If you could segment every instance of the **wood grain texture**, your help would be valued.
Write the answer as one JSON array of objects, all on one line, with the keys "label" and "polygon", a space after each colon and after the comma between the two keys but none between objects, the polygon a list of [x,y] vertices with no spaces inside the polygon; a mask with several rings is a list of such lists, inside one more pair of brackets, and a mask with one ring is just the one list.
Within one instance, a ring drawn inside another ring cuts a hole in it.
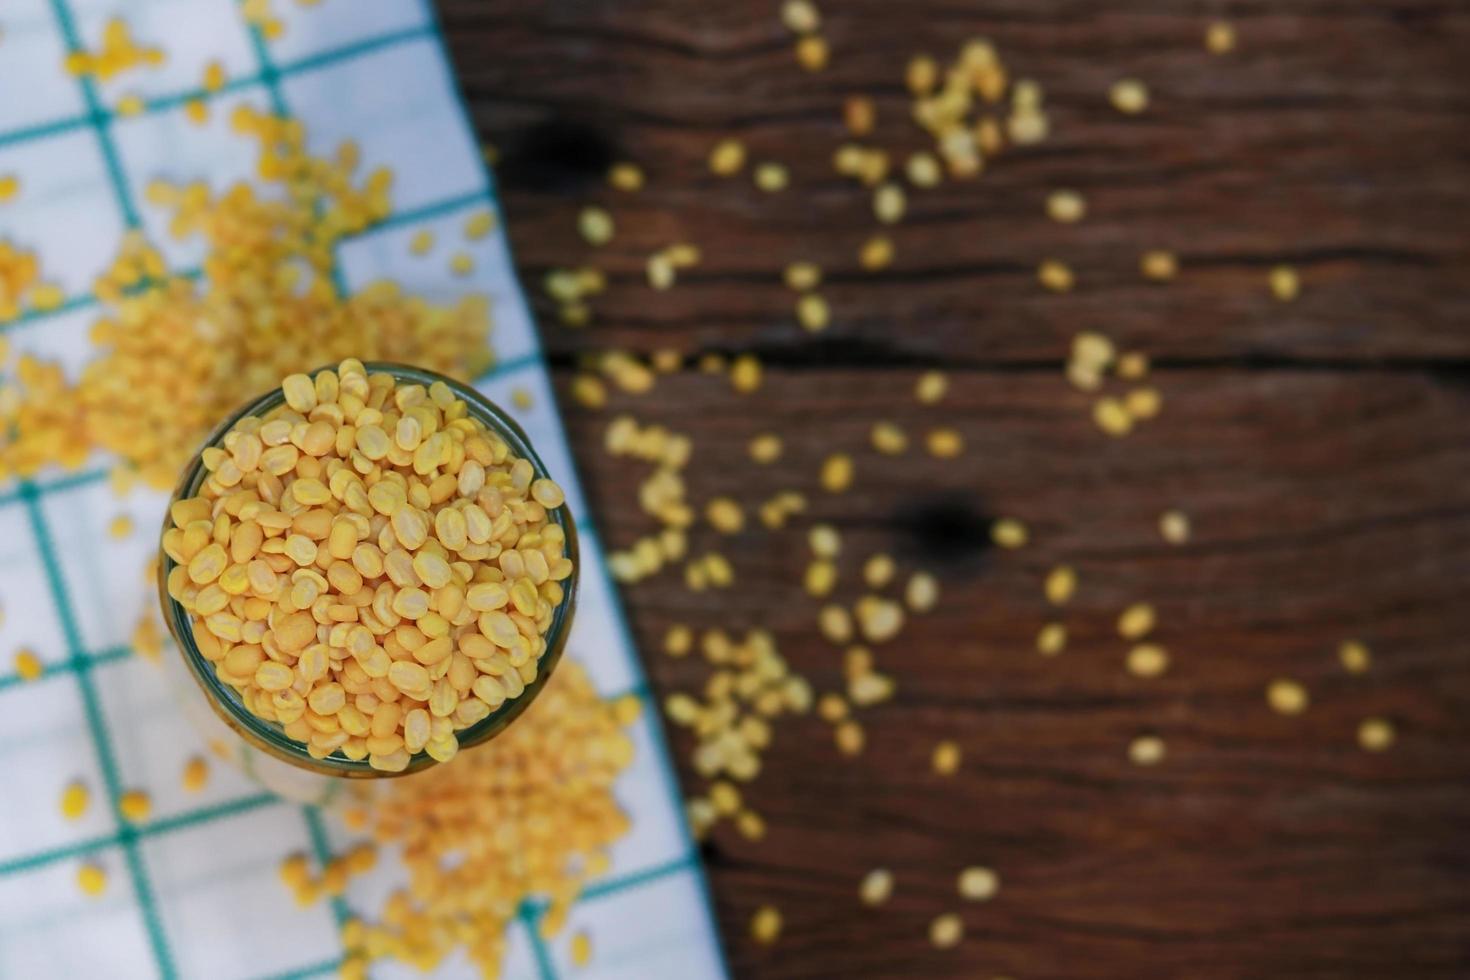
[{"label": "wood grain texture", "polygon": [[[864,713],[870,744],[860,761],[842,759],[816,717],[783,720],[749,798],[771,828],[760,844],[720,827],[706,848],[719,917],[739,977],[1460,977],[1470,970],[1470,318],[1470,8],[1455,2],[1083,0],[829,0],[823,7],[833,66],[816,76],[797,69],[773,0],[729,5],[678,0],[440,0],[450,45],[482,136],[499,147],[511,235],[531,292],[548,269],[593,260],[611,275],[591,328],[569,331],[539,306],[562,393],[583,353],[677,348],[690,365],[641,397],[618,396],[604,413],[567,407],[567,421],[605,539],[621,547],[652,528],[633,498],[642,468],[602,454],[601,433],[615,409],[693,436],[692,499],[727,493],[749,504],[794,487],[845,534],[840,597],[856,597],[860,557],[880,549],[941,576],[943,601],[878,656],[901,680],[896,700]],[[876,97],[881,145],[904,152],[924,144],[908,117],[902,67],[919,50],[944,58],[979,34],[994,39],[1012,71],[1044,84],[1055,137],[1001,159],[979,180],[912,194],[893,270],[863,274],[854,256],[875,224],[865,194],[830,172],[845,94]],[[805,522],[778,533],[695,534],[695,548],[721,548],[737,567],[737,588],[693,596],[666,575],[624,593],[656,685],[663,693],[701,685],[708,666],[656,653],[668,625],[772,628],[786,657],[823,691],[841,684],[840,655],[815,633],[815,603],[800,594]],[[1092,327],[1152,355],[1165,412],[1125,440],[1104,438],[1059,372],[1073,333]],[[1157,681],[1130,678],[1112,622],[1126,603],[1155,603],[1173,666]],[[726,134],[791,167],[793,189],[774,196],[708,174],[705,155]],[[1068,651],[1052,661],[1033,653],[1045,571],[1060,561],[1080,570]],[[927,945],[928,920],[958,907],[954,876],[968,863],[991,864],[1004,879],[995,901],[962,907],[967,939],[947,953]],[[779,269],[796,257],[823,264],[835,325],[816,339],[797,328]],[[964,433],[962,458],[880,457],[867,444],[875,420],[896,420],[916,439],[938,424]],[[768,367],[760,393],[743,397],[692,367],[698,353],[757,350]],[[643,282],[645,257],[677,239],[699,243],[705,262],[661,295]],[[619,235],[595,254],[575,235],[576,212],[589,201],[612,208]],[[1279,675],[1304,681],[1313,706],[1299,719],[1272,714],[1262,692]],[[1138,119],[1108,109],[1107,85],[1126,74],[1148,81],[1154,105]],[[1046,191],[1063,185],[1088,194],[1089,219],[1069,228],[1043,218]],[[834,448],[854,454],[859,478],[848,494],[822,494],[816,469]],[[893,902],[877,912],[857,904],[859,878],[879,864],[898,873]],[[1180,254],[1180,280],[1163,288],[1140,280],[1138,253],[1158,246]],[[1015,553],[993,550],[983,531],[997,514],[1025,519],[1033,544]],[[1356,747],[1356,725],[1370,714],[1394,719],[1400,739],[1379,756]],[[620,196],[600,180],[607,161],[627,158],[648,170],[648,189]],[[1079,288],[1065,297],[1040,291],[1033,270],[1047,256],[1073,264]],[[782,941],[761,949],[747,939],[750,914],[767,901],[784,912]],[[911,393],[919,369],[947,368],[952,392],[940,407],[918,407]],[[1265,270],[1281,261],[1301,269],[1304,293],[1290,306],[1269,298]],[[1240,33],[1237,53],[1212,58],[1200,43],[1206,22],[1225,12]],[[1191,514],[1196,535],[1181,549],[1159,541],[1157,515],[1175,505]],[[762,430],[784,433],[787,453],[774,468],[748,464],[745,443]],[[1368,640],[1377,659],[1367,676],[1347,676],[1334,651],[1347,636]],[[1167,761],[1147,770],[1126,762],[1128,740],[1145,731],[1165,738]],[[965,764],[948,780],[930,773],[927,756],[941,737],[960,741]]]}]

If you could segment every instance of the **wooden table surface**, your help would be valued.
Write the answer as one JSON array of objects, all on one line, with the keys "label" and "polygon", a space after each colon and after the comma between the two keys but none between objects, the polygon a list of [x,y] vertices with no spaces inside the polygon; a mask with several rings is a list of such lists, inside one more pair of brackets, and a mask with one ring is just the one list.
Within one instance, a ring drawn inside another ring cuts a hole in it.
[{"label": "wooden table surface", "polygon": [[[671,572],[624,590],[634,627],[659,692],[698,689],[712,668],[658,653],[668,626],[771,628],[785,657],[821,691],[841,687],[841,654],[816,633],[814,601],[800,592],[810,520],[830,521],[845,534],[840,597],[856,598],[860,558],[879,549],[940,576],[943,600],[877,655],[900,684],[894,701],[862,712],[869,743],[861,758],[843,758],[816,715],[782,719],[748,799],[770,826],[758,843],[722,824],[704,850],[732,970],[744,977],[1463,977],[1470,973],[1470,74],[1470,8],[1457,0],[1115,0],[825,0],[831,67],[815,75],[798,68],[774,0],[441,0],[450,45],[481,136],[498,147],[511,235],[561,384],[565,413],[605,540],[622,547],[656,527],[635,501],[645,468],[601,451],[606,422],[621,410],[692,436],[691,500],[729,493],[750,507],[781,488],[807,492],[811,514],[780,532],[694,533],[694,548],[723,550],[738,570],[735,589],[691,594]],[[855,251],[876,226],[866,193],[831,170],[844,96],[868,93],[879,105],[877,143],[901,154],[923,147],[902,78],[908,57],[924,50],[947,62],[974,36],[991,37],[1013,72],[1043,84],[1053,137],[995,160],[980,179],[912,193],[891,270],[862,272]],[[1123,440],[1104,436],[1060,371],[1074,333],[1094,329],[1152,357],[1164,412]],[[567,389],[585,354],[677,348],[686,368],[598,412],[572,406]],[[609,273],[588,328],[563,328],[538,287],[547,269],[590,261]],[[1129,676],[1114,617],[1140,599],[1155,604],[1172,667],[1155,681]],[[1080,571],[1067,652],[1050,660],[1035,653],[1045,571],[1065,561]],[[791,168],[791,189],[773,195],[708,172],[707,152],[726,135]],[[823,265],[834,324],[817,337],[798,328],[780,269],[798,257]],[[876,420],[899,422],[915,440],[938,424],[964,433],[962,457],[878,456],[867,441]],[[767,370],[759,393],[744,396],[693,366],[701,353],[758,352]],[[662,294],[643,278],[648,254],[681,239],[701,246],[703,263]],[[961,904],[954,878],[969,863],[994,867],[1004,883],[993,902]],[[575,215],[588,202],[611,208],[619,234],[596,251],[578,239]],[[1271,712],[1263,691],[1278,676],[1302,681],[1312,706],[1297,718]],[[1129,118],[1108,107],[1108,85],[1127,75],[1150,84],[1149,111]],[[819,461],[837,449],[854,455],[858,479],[844,495],[818,489]],[[1055,187],[1083,190],[1091,210],[1076,226],[1048,221],[1042,205]],[[858,904],[858,880],[876,865],[896,871],[894,898],[877,911]],[[1143,281],[1137,257],[1151,247],[1175,250],[1182,270],[1168,286]],[[1359,749],[1356,728],[1369,715],[1392,719],[1399,739],[1383,754]],[[1032,542],[1017,552],[993,548],[987,528],[1001,514],[1025,520]],[[1034,269],[1049,256],[1072,264],[1078,288],[1063,296],[1041,290]],[[967,929],[959,947],[940,952],[926,938],[931,918],[958,909]],[[751,913],[766,902],[782,910],[784,933],[770,948],[749,940]],[[750,464],[745,443],[763,430],[784,434],[787,454],[774,468]],[[913,381],[927,367],[947,370],[952,390],[941,406],[918,406]],[[1224,13],[1238,28],[1236,52],[1212,57],[1201,42],[1208,19]],[[1266,289],[1267,270],[1286,261],[1301,271],[1301,298],[1281,304]],[[1195,536],[1182,548],[1162,543],[1156,520],[1170,506],[1190,514]],[[606,188],[608,162],[639,162],[650,183],[631,196]],[[1127,761],[1129,740],[1146,732],[1165,739],[1167,759],[1148,769]],[[1350,677],[1335,651],[1349,637],[1372,646],[1372,670]],[[958,775],[930,772],[931,747],[948,737],[964,747]],[[674,738],[687,793],[701,791],[681,732]]]}]

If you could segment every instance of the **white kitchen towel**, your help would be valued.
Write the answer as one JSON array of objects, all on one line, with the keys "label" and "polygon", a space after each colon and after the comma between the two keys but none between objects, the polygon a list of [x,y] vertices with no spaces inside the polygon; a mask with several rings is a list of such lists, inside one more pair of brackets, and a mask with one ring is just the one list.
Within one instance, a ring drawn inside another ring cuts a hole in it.
[{"label": "white kitchen towel", "polygon": [[[173,241],[142,192],[153,177],[208,180],[215,189],[251,176],[255,148],[228,130],[229,109],[240,102],[301,117],[317,153],[354,138],[367,165],[392,167],[395,214],[340,246],[339,260],[348,289],[383,277],[441,303],[469,290],[490,296],[497,366],[476,385],[518,418],[567,494],[581,531],[584,566],[578,616],[568,649],[606,695],[635,692],[646,704],[635,734],[637,759],[616,788],[633,828],[614,848],[611,871],[588,888],[559,938],[543,942],[534,926],[540,905],[530,901],[514,929],[502,975],[513,978],[606,977],[694,979],[725,976],[702,869],[681,813],[680,796],[653,703],[577,481],[539,345],[502,231],[466,245],[476,269],[467,279],[450,275],[444,254],[431,261],[411,257],[407,240],[422,227],[453,241],[470,213],[498,207],[427,0],[273,0],[285,32],[265,41],[232,0],[6,0],[0,7],[0,176],[17,176],[23,191],[0,208],[0,240],[36,252],[46,279],[63,287],[67,300],[56,310],[24,313],[0,326],[15,350],[58,359],[73,372],[89,358],[88,329],[99,313],[89,285],[110,260],[125,228],[142,226],[176,271],[198,266],[197,245]],[[336,922],[357,907],[368,916],[403,873],[394,861],[352,884],[345,901],[297,910],[277,877],[286,853],[334,854],[354,838],[332,815],[278,800],[225,765],[215,764],[206,790],[186,794],[179,773],[204,746],[171,702],[158,669],[129,650],[132,627],[155,593],[141,576],[166,499],[150,492],[116,498],[98,458],[86,469],[0,487],[0,980],[63,977],[299,978],[333,973],[341,959]],[[97,48],[112,17],[123,17],[136,40],[165,50],[167,63],[102,83],[74,77],[62,69],[68,51]],[[64,786],[78,778],[92,787],[93,804],[80,820],[64,820],[58,807]],[[134,787],[152,795],[153,814],[139,824],[121,820],[118,797]],[[84,860],[108,872],[108,888],[98,899],[82,896],[75,877]],[[569,962],[568,937],[584,928],[593,938],[593,961],[580,969]],[[12,657],[24,647],[41,657],[45,674],[30,682],[13,673]],[[223,64],[230,81],[212,95],[198,87],[210,60]],[[186,100],[209,98],[212,120],[202,127],[184,119]],[[107,526],[119,514],[133,519],[137,532],[114,539]],[[119,116],[118,100],[136,93],[143,111]],[[473,973],[461,958],[440,970],[446,977]],[[377,964],[374,976],[418,975],[390,964]],[[514,408],[511,392],[529,391],[531,408]]]}]

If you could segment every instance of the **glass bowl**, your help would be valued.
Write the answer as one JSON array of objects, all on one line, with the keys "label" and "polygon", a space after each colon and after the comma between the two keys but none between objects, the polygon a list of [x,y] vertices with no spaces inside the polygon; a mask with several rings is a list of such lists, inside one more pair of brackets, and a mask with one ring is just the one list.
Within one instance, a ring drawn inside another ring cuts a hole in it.
[{"label": "glass bowl", "polygon": [[[354,761],[337,752],[319,759],[308,754],[305,744],[285,734],[279,724],[256,716],[245,707],[236,691],[218,678],[196,644],[188,612],[167,593],[167,578],[177,563],[159,548],[158,587],[164,620],[178,647],[178,656],[164,655],[172,686],[187,714],[215,752],[236,762],[250,777],[283,796],[307,803],[329,804],[340,796],[349,782],[411,776],[440,764],[421,750],[400,773],[373,769],[366,759]],[[546,635],[546,650],[538,660],[537,676],[518,697],[509,700],[475,724],[456,733],[462,751],[470,750],[498,735],[528,708],[544,687],[562,656],[574,612],[580,561],[576,529],[567,503],[547,513],[549,519],[563,529],[573,572],[563,583],[565,597],[555,611]],[[535,478],[550,477],[523,430],[502,409],[469,386],[432,371],[393,363],[367,362],[368,373],[389,373],[399,382],[425,385],[442,382],[467,404],[469,414],[506,442],[513,454],[531,462]],[[169,504],[196,495],[205,477],[202,450],[221,444],[225,435],[244,417],[264,414],[285,403],[283,392],[277,387],[240,407],[213,431],[185,469]],[[336,364],[308,372],[311,376]],[[172,526],[166,515],[163,531]]]}]

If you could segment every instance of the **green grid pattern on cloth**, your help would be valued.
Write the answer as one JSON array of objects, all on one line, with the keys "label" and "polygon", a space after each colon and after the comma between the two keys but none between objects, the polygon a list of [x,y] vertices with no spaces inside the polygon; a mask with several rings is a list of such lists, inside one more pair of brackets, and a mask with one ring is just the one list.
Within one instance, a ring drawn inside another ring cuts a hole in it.
[{"label": "green grid pattern on cloth", "polygon": [[[117,760],[92,675],[96,670],[134,656],[126,645],[86,650],[41,501],[50,496],[107,480],[106,471],[94,469],[47,478],[27,480],[0,491],[0,507],[21,505],[43,565],[47,589],[66,642],[66,659],[46,665],[41,679],[73,677],[82,698],[89,737],[96,754],[116,831],[0,861],[0,879],[114,848],[121,848],[159,976],[179,976],[140,848],[142,842],[282,803],[270,793],[259,793],[137,824],[123,817]],[[638,697],[648,722],[658,766],[676,815],[681,854],[671,861],[588,884],[579,901],[592,903],[688,872],[697,883],[712,944],[719,945],[709,908],[708,887],[692,836],[682,818],[683,805],[666,738],[657,720],[659,711],[621,605],[614,596],[610,611],[628,656],[635,683],[623,694]],[[264,85],[276,113],[290,114],[280,81],[415,41],[434,40],[442,58],[446,45],[436,11],[427,3],[428,20],[421,26],[384,33],[278,65],[271,60],[267,44],[255,25],[247,25],[259,68],[255,76],[230,80],[215,92],[193,89],[143,100],[141,114],[171,111],[195,99],[206,100]],[[116,115],[104,108],[92,79],[82,76],[78,81],[87,110],[84,114],[0,133],[0,148],[35,142],[76,130],[91,129],[97,139],[118,210],[128,229],[141,225],[110,130]],[[485,204],[499,212],[493,177],[481,162],[483,188],[394,213],[362,234],[423,222]],[[519,912],[540,980],[557,980],[557,970],[538,926],[546,905],[529,899]],[[81,293],[46,311],[32,310],[0,325],[0,334],[98,303],[95,295]],[[476,385],[533,367],[544,372],[545,358],[534,335],[532,352],[495,365],[475,380]],[[316,808],[300,808],[315,858],[323,865],[331,853],[323,817]],[[81,51],[80,37],[66,0],[47,0],[68,52]],[[585,555],[594,556],[605,578],[612,580],[590,514],[576,517]],[[322,976],[335,972],[342,962],[339,956],[271,976],[271,980]],[[333,898],[332,911],[339,926],[353,914],[343,898]],[[0,675],[0,691],[25,683],[13,672]],[[459,117],[469,127],[468,108],[456,87]],[[197,278],[199,269],[170,273]]]},{"label": "green grid pattern on cloth", "polygon": [[[121,791],[110,743],[89,673],[96,668],[132,655],[128,648],[120,647],[89,654],[82,650],[72,606],[40,504],[42,495],[105,479],[104,473],[91,472],[40,484],[24,482],[7,497],[23,504],[47,572],[49,590],[68,642],[70,658],[48,668],[48,674],[70,673],[76,676],[86,704],[89,727],[103,771],[109,801],[120,831],[0,863],[0,876],[16,874],[118,845],[123,848],[161,976],[176,976],[150,884],[137,847],[141,840],[223,819],[279,802],[272,794],[264,793],[136,826],[124,819],[118,806]],[[701,871],[692,840],[681,821],[685,854],[671,862],[587,886],[580,900],[589,901],[614,895],[686,870]],[[540,903],[527,901],[518,916],[526,931],[542,980],[557,980],[555,971],[538,926],[544,909]],[[330,855],[321,815],[315,807],[301,806],[315,857],[323,866]],[[639,664],[638,684],[627,692],[640,700],[644,712],[655,714],[660,710]],[[669,804],[682,807],[666,744],[656,726],[658,758],[675,795]],[[576,519],[580,536],[590,545],[584,551],[606,561],[589,515]],[[337,959],[276,976],[293,978],[323,975],[336,971],[341,961]],[[339,926],[352,915],[344,899],[333,898],[333,914]],[[528,358],[518,364],[510,362],[482,375],[481,379],[529,365]],[[0,688],[22,682],[13,674],[0,678]],[[619,609],[614,612],[621,629],[628,632],[627,621]]]},{"label": "green grid pattern on cloth", "polygon": [[[281,81],[409,42],[438,37],[434,25],[391,32],[277,66],[271,60],[257,28],[250,26],[250,34],[260,68],[255,75],[228,81],[213,94],[200,88],[144,100],[139,115],[175,110],[188,101],[210,99],[264,85],[269,95],[274,112],[287,114]],[[100,104],[93,82],[84,78],[81,83],[89,109],[86,114],[0,134],[0,148],[39,140],[74,130],[94,128],[99,134],[112,183],[128,227],[138,227],[138,218],[107,129],[117,117]],[[0,324],[0,334],[95,304],[97,300],[90,292],[66,298],[59,306],[44,310],[31,310]],[[411,220],[426,220],[438,213],[452,212],[468,202],[483,203],[491,199],[491,192],[485,191],[450,198],[429,207],[391,216],[372,230]],[[71,25],[63,0],[50,0],[55,11]],[[202,273],[195,269],[173,274],[196,278]],[[76,45],[74,27],[67,37],[68,45]]]}]

